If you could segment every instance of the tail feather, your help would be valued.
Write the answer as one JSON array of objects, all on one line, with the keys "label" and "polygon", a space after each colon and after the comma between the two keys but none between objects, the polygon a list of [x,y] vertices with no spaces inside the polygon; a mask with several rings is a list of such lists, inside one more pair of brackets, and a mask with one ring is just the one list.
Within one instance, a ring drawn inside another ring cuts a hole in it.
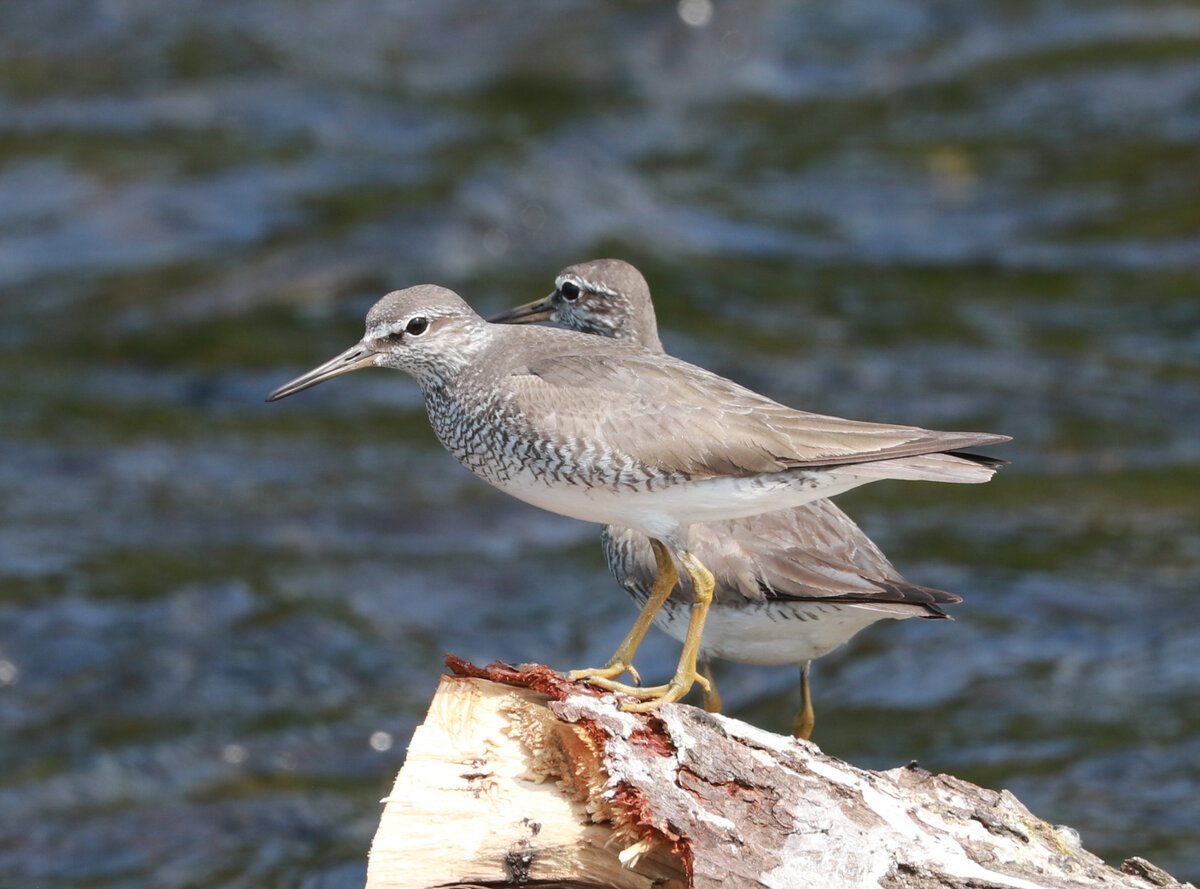
[{"label": "tail feather", "polygon": [[892,479],[930,481],[953,483],[982,483],[990,480],[998,468],[1008,461],[964,452],[944,452],[914,456],[874,461],[836,467],[838,472],[874,479]]}]

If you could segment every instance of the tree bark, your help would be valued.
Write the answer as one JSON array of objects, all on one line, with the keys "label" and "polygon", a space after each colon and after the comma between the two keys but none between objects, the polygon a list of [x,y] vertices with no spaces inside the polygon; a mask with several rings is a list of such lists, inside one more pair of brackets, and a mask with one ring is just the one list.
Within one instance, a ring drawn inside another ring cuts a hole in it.
[{"label": "tree bark", "polygon": [[444,677],[389,797],[371,850],[367,889],[463,886],[545,886],[653,889],[768,887],[774,889],[1142,889],[1185,886],[1143,859],[1130,859],[1117,871],[1082,848],[1075,831],[1041,822],[1007,791],[993,791],[910,766],[872,773],[823,754],[816,746],[685,705],[667,705],[646,716],[621,711],[613,695],[565,679],[543,666],[477,668],[448,657],[453,674]]}]

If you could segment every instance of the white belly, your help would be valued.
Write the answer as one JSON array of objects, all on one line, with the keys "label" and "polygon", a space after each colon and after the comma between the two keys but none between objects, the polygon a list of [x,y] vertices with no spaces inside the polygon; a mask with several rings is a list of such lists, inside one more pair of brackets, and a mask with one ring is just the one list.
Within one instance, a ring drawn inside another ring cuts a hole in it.
[{"label": "white belly", "polygon": [[[739,663],[762,665],[798,664],[821,657],[843,644],[864,628],[882,619],[903,619],[913,615],[871,608],[867,605],[813,602],[793,603],[761,602],[749,607],[712,606],[706,620],[701,647],[702,653]],[[682,641],[686,635],[691,609],[690,604],[667,602],[654,623],[678,641]]]},{"label": "white belly", "polygon": [[518,499],[555,513],[586,521],[628,527],[657,538],[671,537],[683,526],[746,517],[793,507],[843,492],[868,482],[878,480],[879,476],[859,476],[848,466],[844,469],[816,471],[795,470],[746,478],[724,477],[674,484],[659,490],[602,488],[560,483],[552,486],[527,471],[521,471],[497,487]]}]

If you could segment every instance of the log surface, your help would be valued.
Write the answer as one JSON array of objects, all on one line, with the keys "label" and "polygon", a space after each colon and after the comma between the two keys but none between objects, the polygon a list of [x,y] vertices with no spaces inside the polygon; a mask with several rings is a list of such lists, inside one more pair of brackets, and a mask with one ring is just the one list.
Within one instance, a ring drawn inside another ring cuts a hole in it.
[{"label": "log surface", "polygon": [[1007,791],[994,791],[913,767],[871,772],[823,754],[816,746],[684,705],[667,705],[647,715],[623,712],[612,695],[567,680],[546,668],[493,665],[483,670],[449,658],[454,675],[444,677],[389,797],[370,854],[368,889],[444,886],[599,886],[635,889],[701,887],[770,887],[774,889],[933,889],[1186,889],[1148,861],[1132,859],[1116,870],[1082,848],[1075,831],[1041,822]]}]

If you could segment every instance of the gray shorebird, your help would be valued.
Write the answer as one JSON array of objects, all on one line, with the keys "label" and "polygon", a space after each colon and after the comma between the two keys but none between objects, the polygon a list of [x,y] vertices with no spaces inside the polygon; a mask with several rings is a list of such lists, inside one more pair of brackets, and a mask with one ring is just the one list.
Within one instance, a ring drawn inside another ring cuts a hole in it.
[{"label": "gray shorebird", "polygon": [[[711,683],[704,696],[706,709],[717,710],[721,704],[706,661],[709,655],[737,662],[764,665],[798,664],[801,672],[801,708],[791,728],[798,737],[809,738],[814,722],[809,679],[811,661],[839,647],[864,627],[883,619],[949,619],[940,605],[961,602],[961,596],[908,583],[864,532],[829,499],[820,499],[797,507],[746,518],[690,526],[685,545],[714,575],[715,586],[701,646],[701,671]],[[557,276],[553,294],[491,317],[491,322],[520,324],[550,321],[577,331],[637,343],[653,351],[663,353],[649,287],[638,269],[620,260],[604,259],[569,266]],[[602,530],[602,544],[610,569],[622,587],[643,608],[651,596],[657,565],[649,538],[635,531],[610,524]],[[682,578],[653,619],[655,624],[681,642],[685,638],[693,596],[690,582]],[[631,661],[639,640],[632,639],[620,657]]]},{"label": "gray shorebird", "polygon": [[456,294],[437,285],[420,285],[386,295],[368,312],[363,340],[336,357],[274,391],[267,400],[277,400],[342,374],[370,366],[403,370],[418,380],[433,430],[446,449],[478,477],[521,500],[568,517],[634,529],[650,538],[657,565],[650,599],[629,636],[640,638],[676,583],[680,565],[692,580],[693,600],[680,661],[670,683],[649,688],[614,681],[632,667],[620,652],[605,667],[574,671],[571,676],[639,699],[625,707],[641,711],[682,697],[698,681],[697,658],[714,583],[711,573],[686,546],[687,526],[787,509],[884,478],[976,483],[990,479],[997,461],[957,451],[1007,440],[1006,436],[967,432],[937,432],[914,427],[860,422],[794,410],[698,367],[635,344],[542,327],[490,324]]}]

